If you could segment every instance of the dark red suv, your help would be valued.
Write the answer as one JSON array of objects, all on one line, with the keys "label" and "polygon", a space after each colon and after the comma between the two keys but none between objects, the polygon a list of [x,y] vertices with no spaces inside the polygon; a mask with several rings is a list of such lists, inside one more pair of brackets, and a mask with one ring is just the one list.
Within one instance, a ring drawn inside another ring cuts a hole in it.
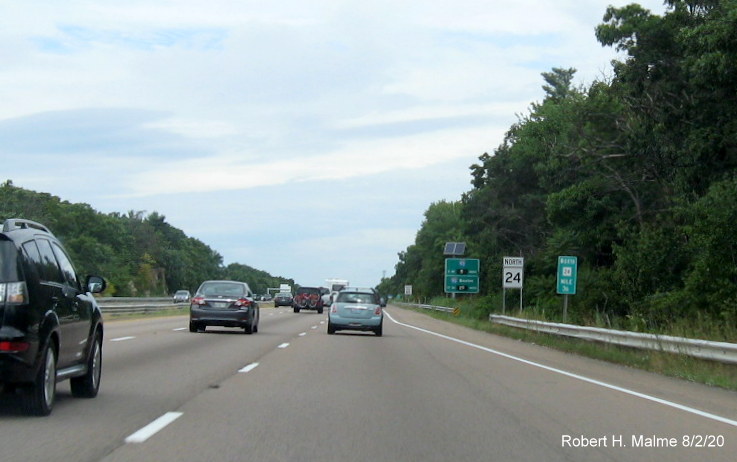
[{"label": "dark red suv", "polygon": [[302,310],[308,309],[311,310],[317,310],[318,313],[323,313],[324,306],[322,299],[322,294],[323,292],[321,288],[313,287],[300,287],[296,292],[294,296],[292,305],[295,313],[298,313]]}]

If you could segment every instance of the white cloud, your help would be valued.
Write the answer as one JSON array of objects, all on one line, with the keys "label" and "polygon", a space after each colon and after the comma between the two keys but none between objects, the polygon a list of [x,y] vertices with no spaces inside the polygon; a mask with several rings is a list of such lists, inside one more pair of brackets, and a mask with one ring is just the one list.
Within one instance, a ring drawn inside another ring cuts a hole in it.
[{"label": "white cloud", "polygon": [[[583,0],[491,2],[483,0],[414,0],[244,2],[233,0],[72,0],[5,2],[0,20],[0,149],[4,176],[19,184],[108,211],[157,210],[219,251],[227,261],[259,262],[265,269],[317,283],[325,277],[351,272],[351,262],[367,262],[354,278],[368,285],[395,264],[396,254],[410,244],[427,206],[438,199],[457,199],[469,186],[468,166],[501,143],[506,130],[531,103],[542,98],[540,74],[554,66],[579,68],[577,79],[589,83],[607,69],[614,52],[597,44],[593,31],[611,0]],[[289,262],[319,255],[337,244],[345,248],[325,275]],[[337,209],[356,206],[365,211],[368,224],[339,222],[340,231],[331,228]],[[219,226],[236,211],[243,217],[259,216],[265,223],[261,230],[242,217],[237,220],[250,231],[244,245],[243,230]],[[296,241],[272,230],[279,225],[288,230],[290,220],[299,220],[301,237]],[[661,0],[647,0],[643,5],[662,13]],[[271,224],[270,217],[285,214],[289,220]]]}]

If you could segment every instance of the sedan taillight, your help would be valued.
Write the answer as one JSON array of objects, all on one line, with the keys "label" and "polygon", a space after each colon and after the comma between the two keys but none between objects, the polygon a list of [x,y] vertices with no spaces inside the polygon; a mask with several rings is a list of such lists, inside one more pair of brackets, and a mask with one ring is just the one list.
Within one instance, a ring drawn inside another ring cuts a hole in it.
[{"label": "sedan taillight", "polygon": [[204,297],[199,296],[197,297],[192,298],[191,303],[193,305],[205,305],[206,303]]},{"label": "sedan taillight", "polygon": [[242,299],[238,299],[235,303],[236,306],[241,307],[247,307],[251,305],[251,300],[244,298],[240,298]]}]

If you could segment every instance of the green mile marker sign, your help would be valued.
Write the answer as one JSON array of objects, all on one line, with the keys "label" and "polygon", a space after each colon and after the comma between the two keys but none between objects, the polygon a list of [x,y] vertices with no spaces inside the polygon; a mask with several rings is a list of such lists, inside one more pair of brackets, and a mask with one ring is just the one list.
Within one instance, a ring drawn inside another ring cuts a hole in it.
[{"label": "green mile marker sign", "polygon": [[557,284],[557,294],[572,295],[576,294],[577,276],[577,257],[573,256],[559,256],[558,259]]}]

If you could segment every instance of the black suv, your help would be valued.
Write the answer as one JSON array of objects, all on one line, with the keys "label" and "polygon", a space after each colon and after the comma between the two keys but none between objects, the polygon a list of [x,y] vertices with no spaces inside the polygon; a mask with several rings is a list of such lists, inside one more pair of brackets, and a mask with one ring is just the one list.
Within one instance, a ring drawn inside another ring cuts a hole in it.
[{"label": "black suv", "polygon": [[70,379],[72,395],[79,397],[95,397],[98,393],[101,376],[103,327],[101,311],[91,293],[105,290],[105,281],[101,277],[88,276],[83,287],[66,251],[46,226],[29,220],[9,219],[3,223],[0,233],[0,391],[19,392],[24,410],[33,415],[47,415],[51,412],[55,398],[57,381]]}]

